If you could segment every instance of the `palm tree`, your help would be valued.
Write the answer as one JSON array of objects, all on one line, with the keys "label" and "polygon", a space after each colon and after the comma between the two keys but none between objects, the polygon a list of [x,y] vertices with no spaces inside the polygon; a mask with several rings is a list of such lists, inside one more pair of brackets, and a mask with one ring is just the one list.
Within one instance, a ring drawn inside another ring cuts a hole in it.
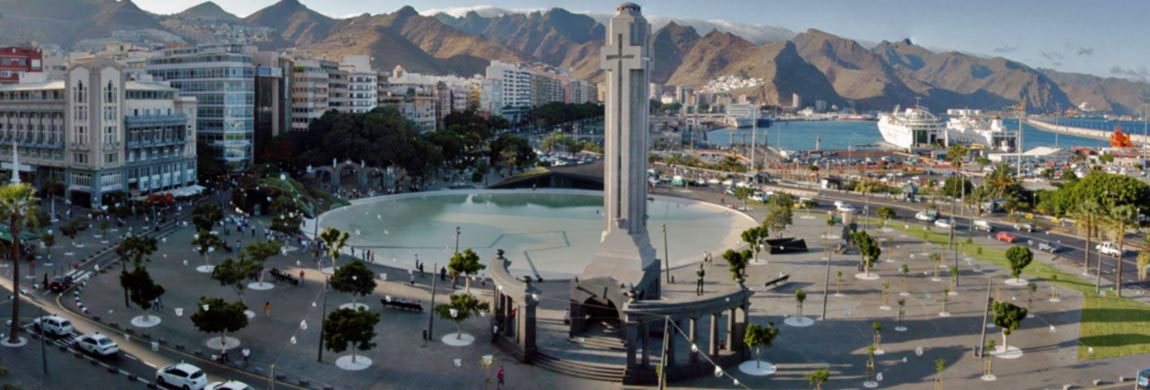
[{"label": "palm tree", "polygon": [[1089,262],[1091,246],[1091,239],[1100,223],[1102,211],[1098,203],[1092,200],[1086,200],[1079,204],[1071,215],[1075,220],[1075,224],[1076,230],[1085,237],[1084,258],[1084,274],[1089,274]]},{"label": "palm tree", "polygon": [[1003,162],[995,166],[993,170],[984,178],[983,186],[987,187],[991,195],[997,198],[1005,198],[1010,194],[1014,187],[1018,185],[1018,180],[1007,163]]},{"label": "palm tree", "polygon": [[1128,228],[1137,224],[1137,209],[1132,205],[1121,205],[1108,208],[1105,218],[1105,222],[1112,232],[1117,242],[1119,251],[1117,258],[1117,267],[1115,283],[1116,294],[1121,298],[1122,290],[1122,275],[1124,247],[1123,249],[1125,235]]},{"label": "palm tree", "polygon": [[8,341],[9,344],[17,344],[19,340],[20,321],[19,308],[21,288],[19,283],[21,279],[19,270],[21,246],[19,238],[23,228],[36,218],[37,205],[39,200],[35,195],[34,189],[29,184],[15,183],[0,188],[0,214],[7,217],[11,239],[10,249],[13,267],[12,279],[13,285],[12,318]]},{"label": "palm tree", "polygon": [[[951,146],[947,152],[946,157],[953,171],[957,173],[960,172],[963,163],[963,159],[965,158],[969,151],[964,145],[956,144]],[[966,191],[965,181],[960,173],[957,177],[958,189],[960,195]],[[952,207],[952,213],[955,211]]]}]

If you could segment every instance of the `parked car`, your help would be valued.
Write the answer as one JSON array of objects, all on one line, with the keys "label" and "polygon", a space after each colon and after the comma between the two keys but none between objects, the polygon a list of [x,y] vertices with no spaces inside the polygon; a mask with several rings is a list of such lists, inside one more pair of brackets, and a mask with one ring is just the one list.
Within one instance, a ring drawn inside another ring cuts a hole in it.
[{"label": "parked car", "polygon": [[34,327],[44,333],[58,337],[70,335],[74,330],[70,321],[62,317],[55,315],[48,315],[33,320]]},{"label": "parked car", "polygon": [[65,290],[70,287],[73,283],[73,278],[70,276],[57,276],[50,280],[47,287],[54,292],[60,292]]},{"label": "parked car", "polygon": [[1049,241],[1043,241],[1039,243],[1039,250],[1044,251],[1051,253],[1057,253],[1066,250],[1067,248],[1062,246],[1058,243]]},{"label": "parked car", "polygon": [[157,370],[156,377],[156,383],[162,387],[170,386],[186,390],[202,390],[207,383],[207,378],[205,373],[199,368],[193,365],[185,363],[178,363],[163,367]]},{"label": "parked car", "polygon": [[933,222],[938,219],[938,210],[924,210],[916,213],[915,218],[920,221],[929,222]]},{"label": "parked car", "polygon": [[74,343],[80,350],[93,354],[101,356],[108,356],[115,355],[119,350],[118,345],[110,338],[102,334],[96,333],[79,336]]},{"label": "parked car", "polygon": [[1016,231],[1025,231],[1029,233],[1032,233],[1035,229],[1033,224],[1029,223],[1018,223],[1013,226]]},{"label": "parked car", "polygon": [[995,238],[1000,241],[1011,243],[1015,243],[1017,241],[1018,237],[1006,231],[1000,231],[995,234]]},{"label": "parked car", "polygon": [[1150,388],[1150,368],[1146,368],[1139,371],[1137,377],[1135,390],[1141,390]]},{"label": "parked car", "polygon": [[836,204],[836,209],[841,212],[846,213],[858,213],[861,211],[855,206],[845,202],[840,202],[842,203]]},{"label": "parked car", "polygon": [[1096,245],[1096,249],[1102,254],[1111,256],[1120,257],[1124,254],[1122,252],[1115,243],[1106,241]]},{"label": "parked car", "polygon": [[984,231],[990,233],[994,231],[993,226],[986,220],[973,220],[973,229],[980,231]]},{"label": "parked car", "polygon": [[205,390],[254,390],[252,387],[242,382],[232,380],[234,381],[219,382],[215,382],[208,384],[205,388]]},{"label": "parked car", "polygon": [[934,225],[940,228],[947,229],[952,229],[955,227],[955,223],[953,220],[943,219],[938,219],[934,221]]}]

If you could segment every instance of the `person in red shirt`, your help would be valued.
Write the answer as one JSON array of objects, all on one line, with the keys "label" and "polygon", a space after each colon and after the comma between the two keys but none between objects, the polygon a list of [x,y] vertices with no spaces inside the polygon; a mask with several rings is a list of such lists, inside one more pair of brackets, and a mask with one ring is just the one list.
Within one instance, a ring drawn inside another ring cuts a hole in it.
[{"label": "person in red shirt", "polygon": [[504,367],[501,365],[497,373],[498,387],[498,389],[502,389],[504,385],[504,380],[505,374]]}]

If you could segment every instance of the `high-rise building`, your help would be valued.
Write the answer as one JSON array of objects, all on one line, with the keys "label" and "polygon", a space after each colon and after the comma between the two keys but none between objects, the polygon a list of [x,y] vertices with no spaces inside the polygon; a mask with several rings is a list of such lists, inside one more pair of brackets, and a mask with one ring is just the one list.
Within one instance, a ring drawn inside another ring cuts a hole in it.
[{"label": "high-rise building", "polygon": [[214,158],[224,163],[226,169],[231,172],[243,171],[249,168],[253,158],[254,118],[253,112],[255,72],[250,51],[242,45],[220,44],[208,44],[195,46],[166,49],[162,55],[148,59],[146,68],[148,73],[159,80],[167,81],[185,95],[195,97],[198,102],[197,124],[198,142],[203,143]]},{"label": "high-rise building", "polygon": [[378,74],[371,68],[371,57],[364,55],[355,55],[353,56],[345,56],[339,68],[347,73],[347,82],[346,101],[342,110],[354,113],[367,113],[376,107],[378,103]]},{"label": "high-rise building", "polygon": [[273,138],[286,131],[290,130],[291,122],[291,73],[292,63],[290,59],[282,57],[276,52],[265,51],[252,54],[255,68],[254,100],[253,149],[254,159],[259,163],[268,146]]},{"label": "high-rise building", "polygon": [[492,115],[501,115],[513,123],[519,122],[525,119],[527,112],[532,107],[532,75],[530,71],[514,64],[493,60],[486,69],[486,80],[490,82],[484,86],[496,89],[484,95],[489,99],[482,104]]},{"label": "high-rise building", "polygon": [[191,193],[196,180],[196,148],[197,102],[164,83],[129,80],[122,66],[103,58],[78,65],[67,71],[65,80],[0,86],[0,160],[5,161],[3,169],[12,169],[13,144],[18,148],[21,175],[28,181],[41,184],[51,181],[65,185],[65,196],[76,204],[87,207],[105,204],[110,194],[120,192],[130,196],[139,196],[158,192]]},{"label": "high-rise building", "polygon": [[23,47],[4,47],[0,49],[0,84],[11,84],[19,82],[22,73],[35,72],[43,72],[43,54],[39,48]]},{"label": "high-rise building", "polygon": [[332,72],[338,69],[338,64],[332,61],[322,60],[296,60],[292,69],[291,91],[292,107],[292,130],[301,131],[307,130],[311,122],[319,118],[330,108]]}]

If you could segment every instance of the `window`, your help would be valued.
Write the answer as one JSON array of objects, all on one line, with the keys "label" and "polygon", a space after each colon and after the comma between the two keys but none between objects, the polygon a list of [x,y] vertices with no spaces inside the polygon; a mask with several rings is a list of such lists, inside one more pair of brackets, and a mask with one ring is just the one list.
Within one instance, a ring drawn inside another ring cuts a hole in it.
[{"label": "window", "polygon": [[118,153],[107,153],[105,157],[105,163],[108,164],[113,164],[118,163]]}]

